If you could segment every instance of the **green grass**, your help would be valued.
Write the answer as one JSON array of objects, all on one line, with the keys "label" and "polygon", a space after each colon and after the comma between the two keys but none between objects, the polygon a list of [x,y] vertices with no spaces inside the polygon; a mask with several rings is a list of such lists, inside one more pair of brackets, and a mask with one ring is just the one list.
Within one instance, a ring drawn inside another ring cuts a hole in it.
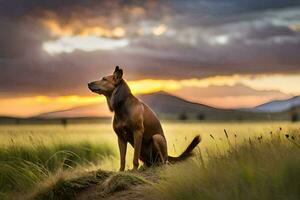
[{"label": "green grass", "polygon": [[33,193],[29,195],[30,200],[31,199],[42,200],[46,199],[49,200],[57,200],[61,199],[62,200],[75,199],[76,194],[81,191],[90,187],[108,178],[112,173],[99,170],[99,171],[90,172],[83,174],[81,174],[77,177],[60,176],[55,179],[51,182],[47,181],[47,180],[38,187],[38,189],[35,189]]},{"label": "green grass", "polygon": [[[162,181],[156,185],[155,199],[204,199],[215,200],[224,199],[237,200],[241,199],[245,200],[262,199],[288,199],[293,200],[300,199],[300,139],[299,131],[297,130],[287,135],[280,132],[270,136],[267,134],[260,137],[252,137],[238,145],[234,145],[234,140],[230,140],[228,135],[224,141],[228,146],[228,150],[224,151],[220,150],[213,151],[201,149],[194,160],[175,166],[168,167],[163,172],[164,181]],[[211,136],[211,142],[215,143],[214,135]]]},{"label": "green grass", "polygon": [[[298,166],[299,148],[285,138],[274,138],[270,140],[270,131],[277,132],[282,136],[286,133],[290,133],[290,138],[294,134],[299,144],[299,123],[278,122],[274,123],[265,122],[229,123],[168,122],[162,122],[168,143],[169,154],[175,156],[181,153],[196,134],[201,134],[202,140],[200,147],[202,156],[189,163],[168,167],[165,171],[167,179],[158,185],[159,196],[168,199],[189,198],[188,193],[192,192],[194,197],[201,198],[200,194],[205,195],[225,188],[230,194],[230,187],[235,188],[235,196],[249,193],[253,195],[264,194],[259,191],[252,191],[255,185],[262,190],[267,190],[273,180],[268,178],[274,176],[281,184],[284,177],[296,179],[300,183],[297,174],[294,166]],[[117,140],[110,123],[103,123],[99,124],[91,124],[69,125],[65,128],[59,125],[0,125],[0,199],[10,199],[17,194],[39,194],[39,199],[52,199],[51,195],[56,196],[64,191],[72,196],[82,189],[95,183],[95,179],[87,173],[92,170],[102,169],[115,172],[119,166]],[[116,180],[121,184],[109,184],[105,186],[106,190],[99,194],[112,193],[120,188],[126,188],[131,181],[131,177],[115,175],[111,183]],[[133,150],[129,145],[126,160],[126,169],[130,169],[132,165]],[[252,139],[252,146],[250,146],[248,138],[256,138],[265,133],[262,140]],[[230,146],[224,132],[224,127],[229,132]],[[282,192],[282,186],[275,186]],[[283,172],[285,168],[291,168],[287,172]],[[209,196],[205,199],[217,199]],[[278,174],[277,179],[272,173]],[[231,181],[232,185],[225,181]],[[300,187],[295,183],[294,187]],[[293,192],[293,186],[289,186]],[[271,193],[275,195],[276,191]],[[214,139],[209,136],[213,135]],[[250,182],[246,182],[248,178]]]},{"label": "green grass", "polygon": [[13,143],[0,148],[0,192],[3,198],[11,193],[23,192],[35,186],[59,171],[64,170],[72,170],[79,166],[85,166],[99,163],[105,158],[109,156],[115,156],[115,153],[112,147],[104,143],[95,144],[88,141],[81,141],[76,143],[72,143],[64,142],[66,143],[57,142],[59,143],[46,144],[42,142],[37,143],[17,144]]}]

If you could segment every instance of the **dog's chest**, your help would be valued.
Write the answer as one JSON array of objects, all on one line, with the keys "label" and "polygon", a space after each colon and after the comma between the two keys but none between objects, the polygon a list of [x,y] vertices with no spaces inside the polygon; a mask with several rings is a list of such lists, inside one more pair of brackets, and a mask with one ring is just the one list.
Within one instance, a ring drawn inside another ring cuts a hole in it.
[{"label": "dog's chest", "polygon": [[123,120],[119,120],[121,121],[114,121],[114,127],[115,131],[118,136],[127,140],[131,140],[129,139],[131,138],[133,134],[131,128],[130,129],[130,125],[127,121]]}]

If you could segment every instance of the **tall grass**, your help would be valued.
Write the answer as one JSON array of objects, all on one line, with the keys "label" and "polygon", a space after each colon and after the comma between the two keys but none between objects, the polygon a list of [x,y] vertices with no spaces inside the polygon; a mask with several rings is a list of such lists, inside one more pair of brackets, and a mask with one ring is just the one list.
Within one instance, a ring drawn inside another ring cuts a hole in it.
[{"label": "tall grass", "polygon": [[[286,134],[280,133],[276,134],[270,133],[270,137],[266,138],[266,135],[249,139],[238,145],[234,145],[234,140],[230,140],[226,131],[225,134],[227,139],[226,143],[230,146],[227,152],[217,151],[203,151],[199,153],[195,160],[175,166],[171,166],[166,169],[163,174],[165,180],[156,185],[155,199],[205,199],[218,200],[225,199],[236,200],[241,199],[245,200],[262,199],[288,199],[292,200],[300,199],[300,138],[298,133]],[[211,140],[212,144],[215,140],[212,134]]]},{"label": "tall grass", "polygon": [[[61,180],[71,180],[91,168],[97,169],[116,170],[120,166],[117,159],[102,159],[106,156],[114,156],[117,151],[117,140],[110,123],[103,123],[98,125],[70,125],[66,128],[56,125],[34,125],[0,126],[0,199],[11,199],[11,195],[31,192],[41,188],[49,188],[56,185]],[[207,194],[220,189],[221,186],[210,187],[208,183],[218,179],[219,185],[228,184],[221,179],[236,178],[231,181],[240,181],[242,185],[244,179],[239,180],[240,176],[234,176],[234,170],[242,175],[244,170],[258,177],[254,172],[261,160],[265,159],[264,164],[257,173],[271,169],[267,174],[278,172],[272,166],[282,166],[289,161],[297,166],[297,159],[293,159],[299,151],[291,141],[299,142],[299,136],[292,138],[292,133],[288,138],[278,138],[274,136],[271,140],[265,138],[248,141],[248,137],[259,137],[262,132],[268,133],[278,127],[282,127],[281,135],[289,128],[299,128],[299,124],[295,123],[243,123],[177,123],[165,122],[163,124],[168,142],[168,150],[171,155],[178,155],[196,134],[202,134],[203,140],[200,145],[201,152],[195,161],[177,166],[172,166],[165,171],[170,182],[158,184],[159,191],[164,193],[158,197],[173,198],[172,194],[176,196],[176,192],[180,193],[177,199],[188,197],[183,194],[184,188],[188,188],[187,193],[194,192],[192,199],[200,197],[198,193],[200,189],[207,190]],[[129,146],[127,154],[127,169],[131,168],[133,150]],[[228,130],[229,142],[224,134],[223,130],[225,126]],[[256,158],[260,161],[256,164],[254,157],[259,151],[263,152]],[[292,177],[299,182],[297,176],[292,173]],[[213,133],[214,140],[208,136]],[[277,142],[280,148],[275,148]],[[242,141],[247,137],[247,142]],[[238,133],[238,137],[233,136]],[[238,164],[243,164],[241,168]],[[234,169],[235,165],[238,170]]]},{"label": "tall grass", "polygon": [[42,142],[35,143],[33,140],[32,143],[22,144],[16,144],[13,142],[9,145],[0,148],[0,194],[3,198],[10,193],[15,192],[21,192],[33,187],[34,186],[60,170],[73,169],[79,165],[98,164],[104,157],[116,155],[115,153],[109,145],[103,143],[97,144],[86,141],[76,142],[78,143],[59,142],[51,144],[46,144]]}]

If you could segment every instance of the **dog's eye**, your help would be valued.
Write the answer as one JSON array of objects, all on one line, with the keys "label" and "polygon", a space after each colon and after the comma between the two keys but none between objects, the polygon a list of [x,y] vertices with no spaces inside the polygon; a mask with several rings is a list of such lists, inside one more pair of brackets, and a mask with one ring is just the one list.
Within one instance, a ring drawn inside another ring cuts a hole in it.
[{"label": "dog's eye", "polygon": [[104,76],[102,79],[103,81],[107,81],[107,80]]}]

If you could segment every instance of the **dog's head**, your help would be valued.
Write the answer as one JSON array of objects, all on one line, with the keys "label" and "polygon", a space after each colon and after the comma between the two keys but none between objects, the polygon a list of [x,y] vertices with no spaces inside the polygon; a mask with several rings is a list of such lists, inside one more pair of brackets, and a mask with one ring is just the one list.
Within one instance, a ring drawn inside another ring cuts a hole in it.
[{"label": "dog's head", "polygon": [[111,75],[105,76],[103,77],[99,80],[88,83],[88,87],[92,92],[105,95],[110,95],[119,84],[121,82],[123,74],[123,70],[118,67],[120,66],[116,66],[114,73]]}]

